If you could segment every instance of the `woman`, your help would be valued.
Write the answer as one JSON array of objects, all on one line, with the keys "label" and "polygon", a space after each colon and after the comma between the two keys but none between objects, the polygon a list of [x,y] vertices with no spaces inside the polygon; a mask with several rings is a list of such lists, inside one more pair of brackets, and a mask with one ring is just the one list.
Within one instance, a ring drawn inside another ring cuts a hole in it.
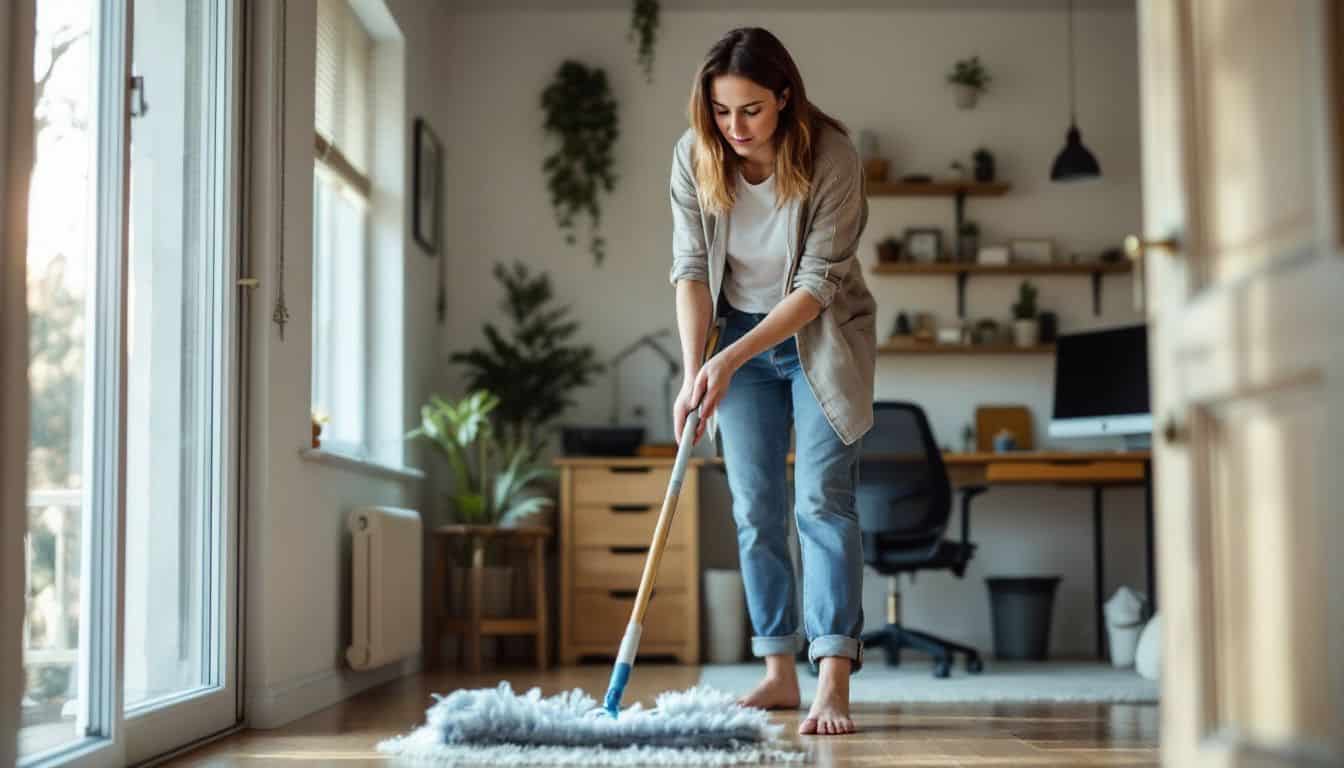
[{"label": "woman", "polygon": [[[701,421],[693,440],[698,443],[711,416],[720,431],[754,636],[753,653],[766,659],[766,678],[740,702],[762,708],[797,708],[800,697],[794,656],[803,645],[794,602],[794,580],[787,538],[787,461],[791,429],[795,431],[795,508],[803,567],[803,608],[809,660],[819,669],[818,693],[799,733],[838,734],[855,731],[849,711],[849,675],[862,666],[862,555],[855,503],[859,440],[873,422],[872,397],[876,350],[875,307],[855,254],[868,217],[860,160],[844,126],[809,102],[795,63],[778,39],[762,28],[744,28],[731,31],[711,48],[695,80],[689,106],[690,127],[675,146],[670,187],[674,226],[672,270],[686,377],[673,407],[678,441],[689,410],[700,404]],[[718,353],[702,361],[708,329],[719,315],[727,320]]]}]

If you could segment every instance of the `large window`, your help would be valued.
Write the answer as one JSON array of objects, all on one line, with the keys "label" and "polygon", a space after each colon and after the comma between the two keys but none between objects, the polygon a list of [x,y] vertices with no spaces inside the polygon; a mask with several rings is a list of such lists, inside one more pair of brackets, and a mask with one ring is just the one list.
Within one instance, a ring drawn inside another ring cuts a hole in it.
[{"label": "large window", "polygon": [[312,401],[314,412],[328,419],[322,438],[322,446],[361,457],[371,457],[368,399],[370,373],[368,337],[370,302],[370,220],[373,203],[370,165],[374,127],[370,99],[374,74],[372,36],[345,0],[319,0],[318,7],[315,122],[316,164],[314,176],[313,362]]}]

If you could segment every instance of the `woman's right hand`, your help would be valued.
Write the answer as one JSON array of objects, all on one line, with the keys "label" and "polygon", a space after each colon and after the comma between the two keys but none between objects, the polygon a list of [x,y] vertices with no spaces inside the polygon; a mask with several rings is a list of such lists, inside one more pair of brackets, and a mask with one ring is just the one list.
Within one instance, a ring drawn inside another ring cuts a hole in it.
[{"label": "woman's right hand", "polygon": [[697,404],[693,402],[696,374],[692,374],[685,379],[673,406],[674,426],[674,439],[679,446],[680,441],[688,415]]}]

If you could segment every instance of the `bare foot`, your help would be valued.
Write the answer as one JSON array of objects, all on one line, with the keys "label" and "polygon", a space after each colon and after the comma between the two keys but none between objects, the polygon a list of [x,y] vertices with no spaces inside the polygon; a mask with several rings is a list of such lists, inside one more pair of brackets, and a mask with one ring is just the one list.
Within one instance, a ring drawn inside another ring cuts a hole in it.
[{"label": "bare foot", "polygon": [[819,676],[817,693],[807,716],[800,724],[798,732],[802,734],[836,735],[853,733],[857,730],[850,716],[849,705],[849,678],[852,661],[844,657],[825,657],[820,660]]},{"label": "bare foot", "polygon": [[764,709],[796,709],[800,704],[800,693],[795,664],[792,655],[766,656],[767,675],[757,687],[737,700],[738,705]]}]

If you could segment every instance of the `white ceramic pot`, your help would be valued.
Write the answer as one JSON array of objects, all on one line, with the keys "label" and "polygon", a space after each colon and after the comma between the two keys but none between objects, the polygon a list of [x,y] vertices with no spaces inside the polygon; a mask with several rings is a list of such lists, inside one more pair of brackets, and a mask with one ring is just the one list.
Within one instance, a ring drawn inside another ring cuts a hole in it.
[{"label": "white ceramic pot", "polygon": [[1020,347],[1031,347],[1037,345],[1039,338],[1039,322],[1035,319],[1016,319],[1014,322],[1014,336],[1016,345]]}]

